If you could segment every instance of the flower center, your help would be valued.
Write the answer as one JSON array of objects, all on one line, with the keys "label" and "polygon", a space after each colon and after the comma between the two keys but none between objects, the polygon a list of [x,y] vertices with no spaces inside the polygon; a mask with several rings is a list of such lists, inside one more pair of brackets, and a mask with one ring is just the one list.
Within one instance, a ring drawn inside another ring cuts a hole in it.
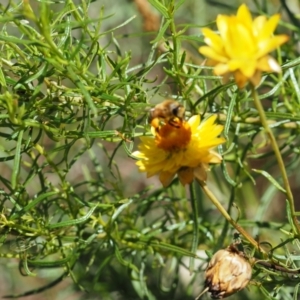
[{"label": "flower center", "polygon": [[158,129],[156,133],[155,140],[157,147],[162,149],[166,151],[177,151],[183,149],[187,146],[191,139],[191,130],[190,125],[186,122],[178,118],[172,118],[172,122],[168,122],[164,124]]}]

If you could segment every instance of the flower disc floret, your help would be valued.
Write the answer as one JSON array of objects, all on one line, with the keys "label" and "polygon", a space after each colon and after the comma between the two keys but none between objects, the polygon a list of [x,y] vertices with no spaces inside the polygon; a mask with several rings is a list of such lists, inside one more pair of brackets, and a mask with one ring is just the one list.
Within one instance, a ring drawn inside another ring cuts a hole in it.
[{"label": "flower disc floret", "polygon": [[157,147],[167,151],[174,151],[183,149],[187,146],[191,139],[192,132],[190,126],[188,122],[180,122],[179,124],[178,122],[178,127],[174,127],[174,126],[168,123],[161,127],[159,131],[156,132],[155,136],[155,140]]}]

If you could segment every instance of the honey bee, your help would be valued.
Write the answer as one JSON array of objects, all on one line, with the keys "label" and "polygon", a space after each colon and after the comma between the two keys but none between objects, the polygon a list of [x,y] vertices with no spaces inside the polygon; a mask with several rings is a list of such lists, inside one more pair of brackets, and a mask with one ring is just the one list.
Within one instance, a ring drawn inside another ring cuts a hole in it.
[{"label": "honey bee", "polygon": [[169,124],[174,127],[179,128],[183,120],[185,112],[185,109],[181,104],[174,100],[165,100],[150,110],[150,114],[149,121],[154,128],[158,131],[162,125]]}]

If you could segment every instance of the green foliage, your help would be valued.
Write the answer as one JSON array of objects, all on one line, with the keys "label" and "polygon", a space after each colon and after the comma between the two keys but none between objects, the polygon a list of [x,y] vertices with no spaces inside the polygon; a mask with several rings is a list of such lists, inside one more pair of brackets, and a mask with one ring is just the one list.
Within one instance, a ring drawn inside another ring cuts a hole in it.
[{"label": "green foliage", "polygon": [[[170,0],[149,0],[152,13],[159,14],[161,21],[159,32],[141,33],[141,27],[136,28],[132,2],[120,1],[128,18],[120,19],[115,11],[109,15],[109,5],[100,6],[102,1],[12,1],[0,5],[0,128],[0,160],[1,164],[0,185],[0,231],[2,272],[14,273],[17,266],[8,262],[19,262],[19,274],[29,277],[47,277],[47,282],[37,288],[28,286],[5,290],[7,297],[18,297],[44,292],[70,277],[76,290],[82,290],[77,299],[194,299],[203,287],[203,272],[208,259],[205,250],[212,253],[234,241],[235,231],[203,194],[200,186],[196,182],[188,191],[179,184],[176,178],[166,190],[138,173],[131,152],[138,142],[138,137],[150,133],[146,114],[151,105],[167,97],[176,99],[185,105],[188,116],[198,113],[203,117],[217,112],[219,122],[224,125],[224,135],[228,142],[217,150],[225,157],[221,165],[212,168],[208,180],[211,189],[230,215],[258,241],[265,253],[253,248],[244,236],[240,236],[247,254],[266,263],[254,265],[253,282],[249,289],[231,297],[231,299],[297,299],[300,244],[295,226],[293,211],[286,199],[286,192],[273,151],[264,130],[249,89],[238,90],[234,83],[223,84],[204,63],[197,49],[203,41],[199,28],[214,20],[215,16],[191,22],[185,18],[185,12],[198,8],[198,1]],[[284,19],[279,30],[287,32],[292,38],[276,55],[283,68],[281,75],[265,74],[258,91],[269,124],[277,138],[295,200],[295,209],[299,209],[297,198],[298,189],[300,104],[298,43],[299,31],[297,19]],[[271,14],[266,1],[253,1],[253,11]],[[214,4],[217,14],[224,11],[222,4],[208,1],[200,6],[208,11]],[[142,50],[134,45],[141,39]],[[231,13],[237,9],[234,5],[228,8]],[[61,289],[57,294],[57,300],[64,293]]]}]

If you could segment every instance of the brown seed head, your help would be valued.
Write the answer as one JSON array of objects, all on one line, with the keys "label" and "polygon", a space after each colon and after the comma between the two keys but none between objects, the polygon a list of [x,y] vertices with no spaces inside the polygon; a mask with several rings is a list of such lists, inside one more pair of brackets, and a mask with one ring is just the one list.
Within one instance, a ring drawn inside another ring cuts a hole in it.
[{"label": "brown seed head", "polygon": [[[213,256],[209,263],[205,273],[206,280],[205,281],[205,291],[211,292],[211,298],[216,299],[222,299],[227,297],[241,290],[246,287],[249,282],[251,278],[252,272],[252,268],[249,262],[245,258],[243,252],[238,251],[234,245],[232,245],[227,248],[217,251]],[[195,299],[198,299],[204,293],[202,293]]]}]

